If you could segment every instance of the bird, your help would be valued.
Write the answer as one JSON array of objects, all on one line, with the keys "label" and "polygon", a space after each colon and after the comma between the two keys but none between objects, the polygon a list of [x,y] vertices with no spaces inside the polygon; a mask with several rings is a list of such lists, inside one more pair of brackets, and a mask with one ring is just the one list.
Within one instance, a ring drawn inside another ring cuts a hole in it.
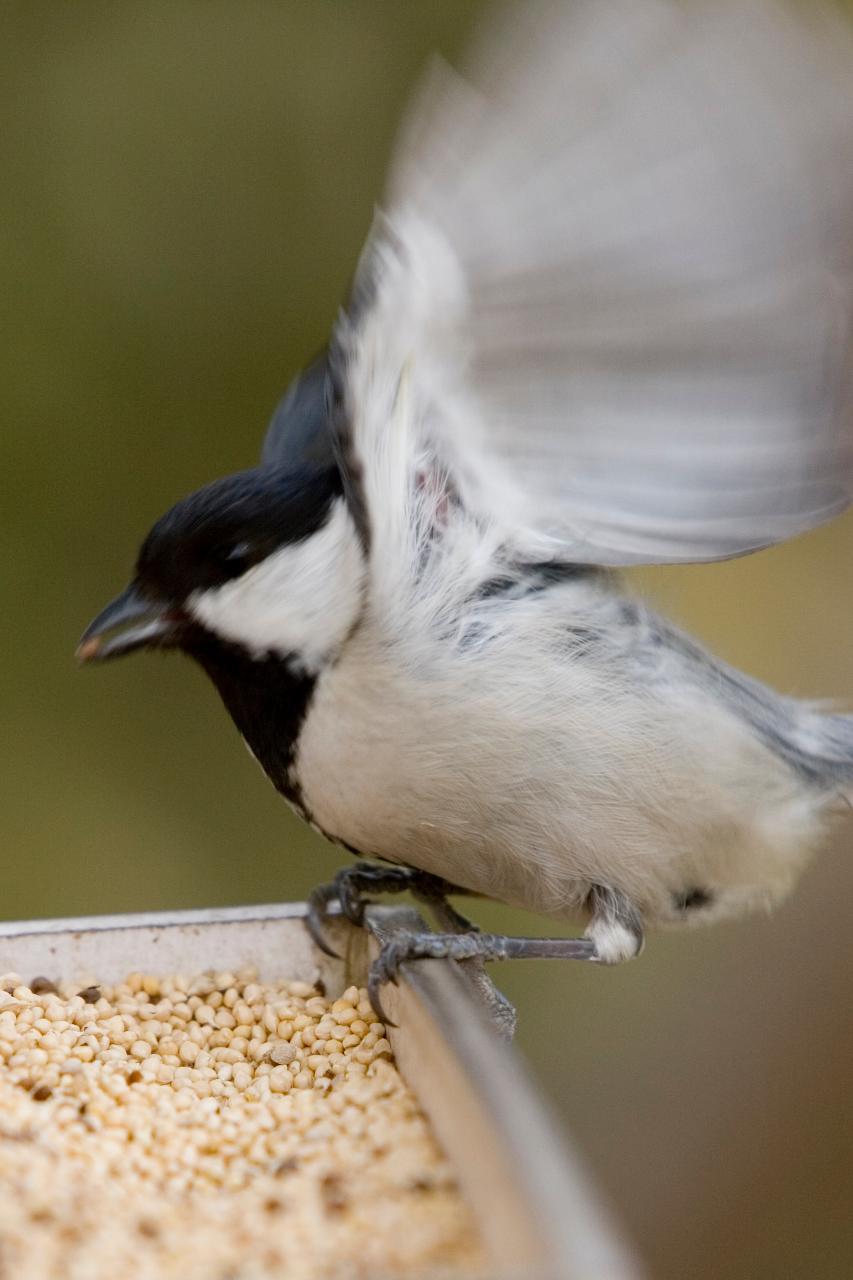
[{"label": "bird", "polygon": [[[92,621],[77,652],[89,664],[144,650],[179,650],[205,669],[254,758],[293,809],[356,859],[312,895],[311,923],[318,937],[335,901],[358,923],[369,893],[409,889],[452,913],[453,929],[414,931],[385,945],[370,976],[373,1001],[402,963],[430,956],[483,961],[537,955],[615,964],[638,955],[648,929],[711,923],[770,908],[785,897],[853,795],[853,715],[778,693],[718,660],[632,593],[618,572],[635,564],[702,563],[754,552],[807,531],[843,511],[853,494],[851,230],[853,219],[853,41],[841,13],[821,2],[799,12],[778,0],[535,0],[492,10],[460,73],[435,58],[402,124],[385,194],[327,346],[293,382],[271,418],[258,464],[204,486],[161,516],[142,543],[130,585]],[[445,902],[454,893],[490,898],[561,920],[584,918],[583,936],[528,939],[480,932]]]}]

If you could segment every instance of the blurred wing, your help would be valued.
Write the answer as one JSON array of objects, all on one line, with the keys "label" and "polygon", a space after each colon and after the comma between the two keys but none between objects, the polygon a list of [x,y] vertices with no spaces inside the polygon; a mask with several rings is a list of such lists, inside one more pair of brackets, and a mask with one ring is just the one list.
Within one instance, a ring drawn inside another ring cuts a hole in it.
[{"label": "blurred wing", "polygon": [[368,508],[384,501],[372,415],[405,383],[415,458],[421,448],[437,454],[464,503],[528,548],[604,564],[721,559],[789,537],[841,512],[852,496],[853,432],[850,415],[851,221],[853,214],[853,52],[845,23],[817,2],[802,18],[770,0],[720,0],[683,9],[668,0],[577,0],[510,6],[473,59],[468,82],[437,65],[414,107],[392,168],[387,213],[377,221],[357,278],[354,310],[338,330],[338,347],[348,350],[346,429],[355,463],[368,471]]}]

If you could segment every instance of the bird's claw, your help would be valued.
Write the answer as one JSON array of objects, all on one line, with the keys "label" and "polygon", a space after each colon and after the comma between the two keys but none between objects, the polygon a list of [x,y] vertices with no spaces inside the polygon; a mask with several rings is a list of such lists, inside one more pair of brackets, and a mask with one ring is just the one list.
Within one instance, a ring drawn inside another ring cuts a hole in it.
[{"label": "bird's claw", "polygon": [[[454,950],[450,945],[457,937],[465,944],[469,935],[446,935],[423,932],[402,934],[391,939],[383,944],[378,955],[371,965],[368,977],[368,995],[375,1013],[388,1026],[396,1025],[383,1008],[379,992],[386,983],[397,985],[401,965],[407,961],[429,958],[469,958],[472,953],[470,946],[462,946],[459,956],[450,953]],[[472,938],[479,939],[482,935],[476,934]]]},{"label": "bird's claw", "polygon": [[336,881],[315,887],[308,896],[305,920],[306,927],[314,943],[324,954],[337,959],[341,958],[338,952],[328,941],[324,927],[329,914],[328,909],[333,901],[338,900]]},{"label": "bird's claw", "polygon": [[377,893],[400,893],[410,890],[420,900],[437,909],[442,909],[451,925],[457,921],[468,930],[473,927],[445,901],[447,893],[463,892],[439,877],[404,866],[384,865],[368,862],[358,862],[353,865],[339,869],[331,882],[319,886],[310,893],[307,904],[306,925],[313,940],[321,951],[335,958],[341,958],[326,937],[326,925],[332,904],[337,904],[343,917],[357,927],[363,926],[365,907],[372,901],[364,894]]},{"label": "bird's claw", "polygon": [[387,983],[397,985],[399,966],[406,959],[405,946],[400,946],[404,939],[395,939],[384,944],[370,968],[367,987],[369,1000],[377,1017],[387,1026],[395,1027],[396,1023],[390,1018],[382,1003],[380,992],[381,987]]}]

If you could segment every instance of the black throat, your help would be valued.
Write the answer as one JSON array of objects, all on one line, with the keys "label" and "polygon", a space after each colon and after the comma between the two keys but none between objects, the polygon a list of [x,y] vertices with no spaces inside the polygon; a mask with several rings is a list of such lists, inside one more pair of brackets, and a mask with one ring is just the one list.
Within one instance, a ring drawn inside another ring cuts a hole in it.
[{"label": "black throat", "polygon": [[256,659],[239,646],[230,644],[201,628],[192,628],[184,637],[181,648],[199,663],[213,682],[234,722],[261,766],[276,788],[305,818],[310,820],[299,785],[292,774],[298,737],[311,701],[317,676],[298,673],[285,658],[271,655]]}]

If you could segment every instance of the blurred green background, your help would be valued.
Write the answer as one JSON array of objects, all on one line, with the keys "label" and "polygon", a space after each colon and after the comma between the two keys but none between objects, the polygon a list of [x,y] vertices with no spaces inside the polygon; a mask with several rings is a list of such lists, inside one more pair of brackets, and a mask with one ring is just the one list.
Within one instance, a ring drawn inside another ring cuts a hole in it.
[{"label": "blurred green background", "polygon": [[[325,339],[371,218],[398,112],[429,51],[458,52],[480,6],[471,0],[405,4],[363,0],[147,0],[146,4],[5,0],[0,9],[0,379],[2,383],[2,756],[3,916],[13,918],[300,898],[339,864],[341,856],[296,822],[256,769],[203,676],[186,662],[147,657],[93,671],[76,669],[72,649],[86,621],[125,582],[141,534],[174,499],[214,477],[253,463],[267,417],[288,379]],[[496,974],[521,1011],[520,1043],[658,1277],[848,1277],[853,1249],[852,825],[848,825],[778,916],[703,933],[652,937],[641,963],[605,973],[531,962]],[[841,698],[853,696],[853,518],[782,548],[723,566],[645,574],[642,587],[731,661],[791,692]],[[484,906],[478,916],[495,928],[533,931],[541,922]]]}]

